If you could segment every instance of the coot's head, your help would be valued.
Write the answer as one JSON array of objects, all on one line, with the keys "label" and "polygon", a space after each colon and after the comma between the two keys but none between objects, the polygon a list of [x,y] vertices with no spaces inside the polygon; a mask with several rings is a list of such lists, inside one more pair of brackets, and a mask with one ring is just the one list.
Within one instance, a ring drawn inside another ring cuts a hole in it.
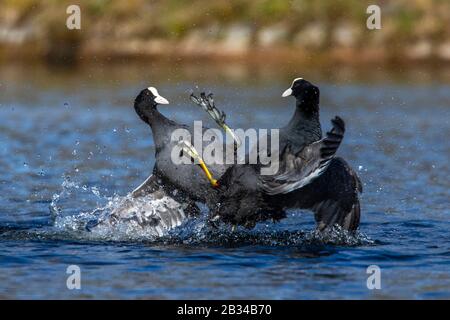
[{"label": "coot's head", "polygon": [[163,97],[159,94],[156,88],[152,87],[148,87],[139,93],[135,100],[134,106],[137,113],[143,121],[148,123],[153,113],[156,109],[157,105],[164,104],[169,104],[169,101]]},{"label": "coot's head", "polygon": [[293,80],[291,87],[286,90],[282,95],[282,97],[294,96],[297,100],[299,105],[311,105],[318,106],[319,102],[320,93],[319,88],[308,81],[302,78],[297,78]]}]

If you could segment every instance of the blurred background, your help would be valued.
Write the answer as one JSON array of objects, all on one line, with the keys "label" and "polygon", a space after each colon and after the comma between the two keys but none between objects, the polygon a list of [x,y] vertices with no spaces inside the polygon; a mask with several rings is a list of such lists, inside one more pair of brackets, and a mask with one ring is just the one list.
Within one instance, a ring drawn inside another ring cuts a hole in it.
[{"label": "blurred background", "polygon": [[[3,0],[0,4],[0,62],[32,60],[48,61],[57,63],[82,62],[96,60],[119,60],[123,58],[146,59],[160,58],[177,60],[190,58],[227,59],[244,59],[252,61],[260,61],[288,59],[310,64],[332,64],[337,62],[353,64],[364,63],[415,63],[423,61],[437,63],[450,61],[450,2],[445,0],[387,0],[373,1],[349,0],[345,1],[307,0],[218,0],[214,1],[196,0],[131,0],[127,1],[109,0],[81,0],[76,2],[52,0]],[[376,3],[381,9],[382,30],[370,30],[366,27],[367,7]],[[67,16],[66,9],[71,4],[79,5],[81,10],[81,30],[76,31],[65,28]]]},{"label": "blurred background", "polygon": [[[0,0],[0,214],[0,298],[263,298],[267,299],[370,298],[450,298],[449,260],[450,134],[450,0],[343,1],[307,0],[154,0],[76,0]],[[76,227],[85,215],[134,189],[150,174],[154,161],[154,145],[149,127],[139,119],[131,105],[139,91],[151,85],[172,103],[159,109],[170,118],[187,124],[200,119],[208,126],[215,126],[205,113],[188,101],[189,89],[213,91],[217,106],[226,112],[229,125],[235,128],[274,128],[284,126],[293,113],[294,99],[280,97],[295,77],[302,77],[320,86],[322,129],[329,129],[331,116],[340,115],[347,123],[346,137],[338,152],[356,169],[363,183],[361,231],[368,241],[347,242],[338,238],[331,246],[304,240],[301,232],[315,229],[312,213],[293,211],[282,223],[262,225],[253,233],[210,238],[193,228],[186,228],[172,239],[177,245],[143,239],[137,242],[126,234],[97,237]],[[65,270],[68,264],[79,264],[83,272],[83,290],[67,291]],[[366,268],[375,263],[382,269],[382,290],[368,290]],[[77,4],[81,10],[81,30],[69,30],[66,25],[68,5]],[[367,30],[368,6],[375,3],[381,10],[381,30]],[[59,208],[57,214],[48,207]]]}]

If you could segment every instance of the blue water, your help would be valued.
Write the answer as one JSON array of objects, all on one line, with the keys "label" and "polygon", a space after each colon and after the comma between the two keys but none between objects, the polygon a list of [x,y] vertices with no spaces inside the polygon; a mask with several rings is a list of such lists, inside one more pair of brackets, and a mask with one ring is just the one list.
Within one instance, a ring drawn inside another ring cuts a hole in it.
[{"label": "blue water", "polygon": [[[195,62],[190,66],[157,64],[115,66],[98,64],[69,70],[51,69],[41,66],[1,66],[0,78],[0,298],[185,298],[193,299],[248,298],[283,299],[450,298],[449,176],[450,140],[450,79],[437,70],[401,71],[376,70],[372,73],[362,70],[282,70],[236,64],[204,66]],[[321,118],[324,130],[332,116],[339,115],[347,122],[346,138],[339,152],[358,172],[364,184],[361,231],[355,238],[339,232],[321,237],[314,233],[314,222],[311,212],[291,211],[287,219],[279,223],[262,224],[252,231],[207,230],[203,216],[190,221],[162,239],[149,239],[128,234],[93,234],[77,229],[77,221],[83,215],[127,194],[147,177],[153,165],[153,141],[148,127],[139,120],[132,107],[133,98],[143,88],[153,85],[172,103],[160,110],[169,117],[187,123],[200,118],[210,126],[214,125],[202,111],[188,101],[188,89],[209,89],[215,93],[217,105],[227,112],[231,127],[277,127],[285,124],[293,110],[293,100],[279,97],[295,76],[302,76],[318,84],[321,89]],[[66,287],[67,267],[74,264],[81,268],[81,290],[70,290]],[[381,270],[381,290],[369,290],[366,285],[368,265],[378,265]],[[59,212],[49,210],[57,205]]]}]

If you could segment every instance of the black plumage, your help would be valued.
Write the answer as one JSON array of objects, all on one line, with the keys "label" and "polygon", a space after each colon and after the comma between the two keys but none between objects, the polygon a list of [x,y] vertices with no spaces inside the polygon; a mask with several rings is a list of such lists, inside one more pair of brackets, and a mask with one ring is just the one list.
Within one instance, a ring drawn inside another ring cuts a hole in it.
[{"label": "black plumage", "polygon": [[[184,129],[189,130],[193,139],[194,133],[194,127],[187,125],[178,123],[165,117],[157,108],[160,100],[165,104],[168,100],[161,100],[159,94],[155,88],[151,87],[141,91],[135,100],[134,107],[136,112],[142,120],[148,124],[152,131],[155,148],[155,164],[151,175],[137,188],[133,192],[134,196],[144,195],[157,190],[163,191],[178,201],[186,203],[191,212],[198,212],[195,201],[205,202],[217,192],[211,185],[209,181],[205,178],[205,174],[199,166],[192,164],[176,164],[171,160],[172,152],[178,144],[178,141],[172,141],[171,136],[174,131],[178,129]],[[220,177],[230,165],[224,164],[215,164],[207,166],[214,176]],[[203,131],[208,130],[204,126]],[[188,142],[193,144],[193,140]]]},{"label": "black plumage", "polygon": [[[219,177],[219,188],[212,188],[204,173],[198,166],[190,164],[175,165],[171,159],[171,152],[176,143],[170,139],[172,131],[181,128],[193,133],[193,128],[168,119],[157,110],[159,95],[153,87],[142,91],[135,100],[135,111],[152,129],[156,152],[155,156],[156,160],[152,175],[132,193],[135,197],[158,191],[172,197],[178,202],[183,203],[189,214],[198,212],[195,201],[206,202],[211,211],[213,221],[217,217],[227,223],[252,227],[259,221],[270,219],[277,220],[285,217],[285,210],[291,208],[311,209],[314,213],[318,228],[322,230],[336,223],[349,231],[358,228],[360,211],[358,193],[362,191],[359,179],[350,166],[341,158],[334,156],[343,138],[345,130],[344,122],[338,117],[332,120],[333,127],[323,139],[319,119],[319,103],[320,93],[318,88],[306,80],[296,79],[283,96],[293,95],[296,99],[296,110],[288,124],[279,130],[279,171],[271,175],[260,175],[262,164],[250,165],[208,165],[214,177]],[[212,98],[203,94],[198,98],[192,95],[191,100],[203,107],[225,131],[224,114],[215,108]]]},{"label": "black plumage", "polygon": [[216,198],[209,202],[213,217],[235,225],[241,225],[251,228],[256,222],[268,219],[278,220],[285,216],[284,210],[291,208],[311,209],[314,213],[318,228],[322,230],[332,225],[337,224],[348,230],[356,230],[359,224],[360,210],[358,195],[362,190],[360,181],[353,169],[341,158],[334,156],[343,138],[345,127],[343,120],[338,117],[332,120],[333,129],[322,139],[319,117],[319,89],[308,81],[300,78],[294,80],[293,84],[282,96],[293,95],[296,99],[296,110],[288,125],[280,130],[279,152],[280,156],[279,171],[272,175],[263,176],[260,172],[262,165],[232,165],[219,180],[220,190]]}]

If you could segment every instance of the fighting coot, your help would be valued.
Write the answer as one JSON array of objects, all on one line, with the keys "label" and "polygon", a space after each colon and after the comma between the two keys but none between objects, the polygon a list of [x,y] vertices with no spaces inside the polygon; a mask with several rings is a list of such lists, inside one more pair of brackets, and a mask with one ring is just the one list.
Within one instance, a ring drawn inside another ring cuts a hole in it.
[{"label": "fighting coot", "polygon": [[337,224],[348,230],[356,230],[359,225],[360,211],[358,193],[362,191],[361,183],[355,171],[341,158],[334,156],[345,132],[344,122],[337,116],[332,122],[333,128],[323,140],[319,119],[319,104],[320,92],[318,87],[301,78],[296,78],[290,88],[283,93],[283,97],[292,96],[296,97],[296,111],[286,127],[280,128],[279,155],[279,171],[271,175],[261,175],[261,165],[232,165],[218,181],[220,187],[216,197],[208,203],[214,217],[235,225],[243,225],[250,228],[254,226],[256,222],[268,219],[278,220],[285,216],[284,210],[291,208],[311,209],[314,213],[318,229],[323,230],[327,227]]}]

